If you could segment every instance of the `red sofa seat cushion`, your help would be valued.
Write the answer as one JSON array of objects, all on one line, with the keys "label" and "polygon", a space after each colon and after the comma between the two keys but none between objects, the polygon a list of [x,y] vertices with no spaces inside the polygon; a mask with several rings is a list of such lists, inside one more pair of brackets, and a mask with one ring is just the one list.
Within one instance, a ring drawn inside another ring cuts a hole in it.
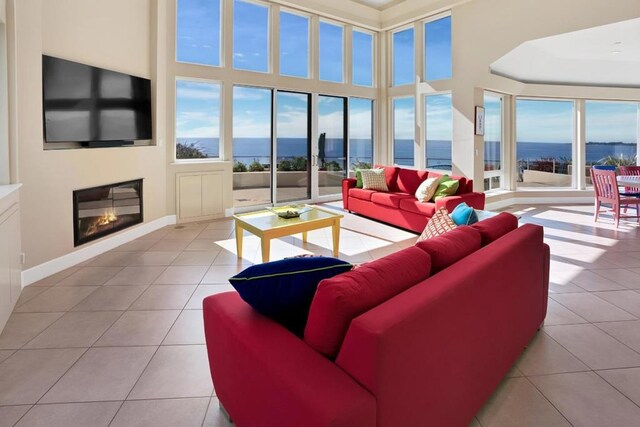
[{"label": "red sofa seat cushion", "polygon": [[377,192],[373,190],[367,190],[356,188],[351,188],[348,193],[350,197],[352,197],[363,200],[367,201],[371,201],[371,199],[372,195]]},{"label": "red sofa seat cushion", "polygon": [[354,270],[320,282],[312,302],[306,327],[304,333],[304,341],[319,352],[333,359],[337,355],[352,319],[386,301],[428,277],[431,269],[430,257],[426,252],[413,246],[363,265]]},{"label": "red sofa seat cushion", "polygon": [[476,223],[470,226],[480,232],[482,242],[482,246],[485,246],[506,234],[518,228],[518,220],[516,216],[506,212],[502,212],[496,216]]},{"label": "red sofa seat cushion", "polygon": [[398,191],[397,180],[399,169],[398,167],[394,166],[374,165],[374,168],[378,169],[380,168],[384,169],[385,176],[385,180],[389,191]]},{"label": "red sofa seat cushion", "polygon": [[395,193],[375,192],[371,197],[371,201],[376,204],[383,205],[395,208],[400,208],[400,202],[405,199],[414,199],[416,198],[412,195],[404,193]]},{"label": "red sofa seat cushion", "polygon": [[[431,273],[432,275],[444,269],[481,248],[481,235],[479,231],[469,226],[462,226],[437,237],[421,241],[417,243],[417,247],[423,250],[429,254],[431,258]],[[462,265],[458,268],[464,268]]]},{"label": "red sofa seat cushion", "polygon": [[427,217],[431,218],[435,213],[436,204],[431,202],[420,202],[414,198],[412,199],[405,199],[401,200],[399,206],[401,210],[403,210],[427,216]]},{"label": "red sofa seat cushion", "polygon": [[397,184],[398,188],[401,192],[410,194],[415,195],[416,191],[419,186],[428,176],[429,172],[424,170],[419,170],[399,168],[397,179]]}]

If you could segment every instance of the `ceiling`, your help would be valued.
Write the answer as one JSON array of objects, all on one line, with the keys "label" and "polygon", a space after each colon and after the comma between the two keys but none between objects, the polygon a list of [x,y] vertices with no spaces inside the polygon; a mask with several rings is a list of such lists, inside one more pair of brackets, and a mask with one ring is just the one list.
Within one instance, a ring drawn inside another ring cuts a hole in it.
[{"label": "ceiling", "polygon": [[359,3],[364,4],[371,7],[375,8],[379,10],[383,10],[387,8],[405,1],[406,0],[353,0]]},{"label": "ceiling", "polygon": [[490,65],[492,73],[527,83],[579,85],[617,87],[640,88],[640,18],[630,20],[534,40],[523,43]]}]

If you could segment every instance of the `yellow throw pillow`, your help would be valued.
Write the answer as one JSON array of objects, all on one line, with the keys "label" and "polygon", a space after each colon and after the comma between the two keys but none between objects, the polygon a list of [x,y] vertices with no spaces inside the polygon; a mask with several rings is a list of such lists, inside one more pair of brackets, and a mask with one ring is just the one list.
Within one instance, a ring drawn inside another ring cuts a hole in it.
[{"label": "yellow throw pillow", "polygon": [[430,219],[421,235],[418,239],[416,243],[425,240],[438,236],[454,229],[457,227],[453,220],[450,217],[446,208],[442,207],[437,210],[433,217]]},{"label": "yellow throw pillow", "polygon": [[435,177],[429,178],[422,182],[416,191],[415,196],[419,202],[427,202],[431,200],[435,193],[438,187],[439,183],[440,177]]},{"label": "yellow throw pillow", "polygon": [[368,190],[372,190],[385,192],[389,192],[386,182],[385,174],[384,169],[380,168],[381,169],[365,169],[361,170],[361,173],[363,185],[363,189]]}]

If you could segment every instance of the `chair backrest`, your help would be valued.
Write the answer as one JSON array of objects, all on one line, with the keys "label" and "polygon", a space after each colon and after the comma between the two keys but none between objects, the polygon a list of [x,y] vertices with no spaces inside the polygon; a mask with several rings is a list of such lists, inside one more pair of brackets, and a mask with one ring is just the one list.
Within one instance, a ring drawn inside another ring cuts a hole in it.
[{"label": "chair backrest", "polygon": [[620,175],[635,176],[640,176],[640,166],[622,166],[618,169],[620,169]]},{"label": "chair backrest", "polygon": [[615,201],[619,200],[619,194],[615,171],[605,170],[600,170],[593,167],[590,171],[592,180],[594,187],[596,198],[601,201]]},{"label": "chair backrest", "polygon": [[597,170],[616,171],[616,166],[614,165],[595,165],[591,167]]}]

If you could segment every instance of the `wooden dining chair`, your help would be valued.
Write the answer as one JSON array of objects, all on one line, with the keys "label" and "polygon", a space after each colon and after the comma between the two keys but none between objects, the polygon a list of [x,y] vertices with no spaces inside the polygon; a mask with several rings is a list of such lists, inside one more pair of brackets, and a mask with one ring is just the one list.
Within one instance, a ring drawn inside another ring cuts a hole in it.
[{"label": "wooden dining chair", "polygon": [[[618,227],[620,218],[636,218],[640,224],[640,217],[638,214],[638,210],[640,203],[640,198],[635,197],[621,196],[618,188],[615,171],[601,170],[591,168],[590,172],[595,192],[595,206],[594,221],[598,221],[600,210],[605,209],[612,212],[616,228]],[[626,215],[621,215],[620,208],[635,207],[636,211],[636,216]],[[608,209],[604,205],[612,205]]]}]

